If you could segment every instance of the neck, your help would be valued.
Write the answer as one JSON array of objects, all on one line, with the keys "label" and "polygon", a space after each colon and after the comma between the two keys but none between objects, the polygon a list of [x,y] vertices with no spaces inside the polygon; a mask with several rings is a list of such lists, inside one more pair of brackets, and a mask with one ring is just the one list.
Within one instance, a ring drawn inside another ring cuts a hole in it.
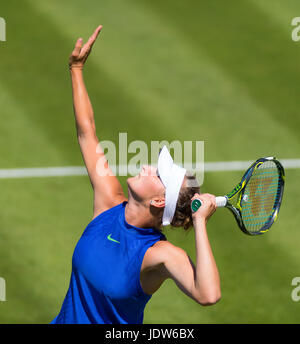
[{"label": "neck", "polygon": [[153,215],[150,210],[150,206],[148,206],[143,203],[138,202],[134,199],[128,195],[128,202],[125,208],[125,218],[127,223],[136,227],[143,228],[153,228],[160,229],[161,221],[159,217]]}]

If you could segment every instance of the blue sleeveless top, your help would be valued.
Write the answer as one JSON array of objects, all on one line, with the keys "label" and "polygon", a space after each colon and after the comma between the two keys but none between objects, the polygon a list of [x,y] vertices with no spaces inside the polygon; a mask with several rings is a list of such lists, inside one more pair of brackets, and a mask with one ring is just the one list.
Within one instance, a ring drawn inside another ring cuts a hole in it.
[{"label": "blue sleeveless top", "polygon": [[78,242],[74,251],[72,262],[72,270],[70,284],[59,314],[51,323],[56,324],[77,323],[120,324],[141,324],[143,321],[144,309],[151,296],[144,293],[140,283],[140,271],[144,256],[148,248],[160,240],[166,240],[165,236],[159,231],[153,228],[139,228],[127,223],[125,217],[125,208],[128,201],[124,202],[100,214],[89,223]]}]

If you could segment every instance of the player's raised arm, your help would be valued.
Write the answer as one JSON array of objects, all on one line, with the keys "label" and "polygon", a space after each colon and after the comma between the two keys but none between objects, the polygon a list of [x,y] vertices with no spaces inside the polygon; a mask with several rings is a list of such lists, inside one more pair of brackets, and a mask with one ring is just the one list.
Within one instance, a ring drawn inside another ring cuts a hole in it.
[{"label": "player's raised arm", "polygon": [[106,210],[118,204],[126,199],[121,186],[117,178],[113,174],[109,167],[98,139],[96,135],[96,130],[93,110],[85,85],[82,72],[84,65],[103,26],[99,26],[94,32],[85,45],[80,37],[76,43],[75,47],[69,59],[69,65],[72,83],[73,103],[78,140],[83,157],[91,182],[94,192],[94,217]]}]

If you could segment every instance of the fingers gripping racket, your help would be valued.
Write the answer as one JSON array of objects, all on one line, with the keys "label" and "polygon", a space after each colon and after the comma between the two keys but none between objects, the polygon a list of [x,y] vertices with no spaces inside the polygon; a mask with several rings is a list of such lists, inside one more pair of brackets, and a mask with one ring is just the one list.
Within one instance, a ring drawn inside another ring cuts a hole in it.
[{"label": "fingers gripping racket", "polygon": [[[285,173],[283,167],[279,161],[272,157],[268,157],[259,159],[250,166],[243,176],[241,180],[230,193],[225,196],[216,197],[216,203],[217,207],[226,207],[232,212],[241,230],[245,233],[251,235],[255,235],[262,234],[268,231],[277,218],[283,197]],[[201,205],[201,200],[195,198],[191,205],[193,212],[197,211]],[[234,206],[232,201],[237,195],[236,203]]]}]

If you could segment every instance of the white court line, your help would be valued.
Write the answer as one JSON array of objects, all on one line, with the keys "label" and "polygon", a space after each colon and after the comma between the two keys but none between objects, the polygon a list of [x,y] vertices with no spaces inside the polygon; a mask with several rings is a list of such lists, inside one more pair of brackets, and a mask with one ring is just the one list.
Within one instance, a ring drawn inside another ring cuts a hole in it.
[{"label": "white court line", "polygon": [[46,177],[67,176],[71,176],[88,175],[85,167],[70,166],[68,167],[57,167],[35,168],[29,168],[7,169],[0,169],[0,178],[4,179],[7,178],[16,178],[39,177]]},{"label": "white court line", "polygon": [[[205,172],[226,171],[240,171],[245,170],[255,161],[230,161],[226,162],[209,162],[205,163]],[[300,168],[300,159],[281,159],[280,161],[285,169],[296,169]]]},{"label": "white court line", "polygon": [[[68,176],[78,176],[87,175],[86,167],[74,166],[69,166],[67,167],[57,167],[35,168],[2,169],[0,169],[0,179],[15,178],[22,178],[45,177]],[[229,161],[225,162],[206,162],[204,165],[204,172],[233,171],[243,171],[248,168],[253,161]],[[300,159],[283,159],[279,161],[283,164],[285,169],[296,169],[300,168]],[[129,166],[122,165],[118,166],[119,170],[125,170]],[[112,170],[115,170],[114,166],[111,166]]]}]

